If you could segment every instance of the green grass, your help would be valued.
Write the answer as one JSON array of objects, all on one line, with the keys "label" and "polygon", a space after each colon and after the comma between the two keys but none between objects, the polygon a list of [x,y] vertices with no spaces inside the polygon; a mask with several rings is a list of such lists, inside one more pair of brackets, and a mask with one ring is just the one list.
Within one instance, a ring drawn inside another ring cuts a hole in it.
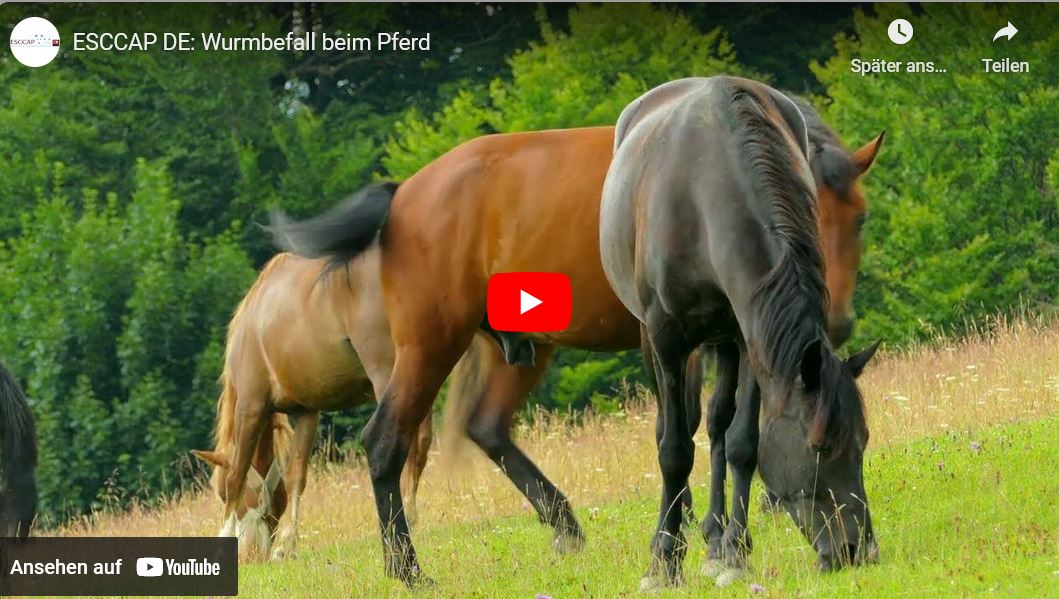
[{"label": "green grass", "polygon": [[[692,534],[685,569],[687,586],[661,594],[722,597],[750,595],[749,583],[761,584],[768,596],[914,596],[919,597],[985,595],[1009,597],[1059,597],[1059,417],[1001,426],[895,444],[868,454],[865,476],[882,555],[880,564],[824,575],[815,572],[815,555],[785,515],[772,516],[751,510],[751,531],[756,542],[747,579],[720,591],[698,572],[705,551],[701,534]],[[438,585],[415,596],[501,597],[566,597],[634,595],[649,558],[648,545],[657,514],[657,496],[615,497],[610,503],[577,510],[589,540],[586,550],[575,556],[559,556],[550,549],[550,531],[528,516],[479,520],[472,524],[419,528],[413,532],[422,566]],[[341,540],[302,550],[297,559],[284,563],[241,566],[240,595],[256,597],[385,596],[410,594],[397,583],[383,576],[380,542],[374,528],[358,538]],[[694,497],[699,515],[705,511],[706,482],[697,478]]]}]

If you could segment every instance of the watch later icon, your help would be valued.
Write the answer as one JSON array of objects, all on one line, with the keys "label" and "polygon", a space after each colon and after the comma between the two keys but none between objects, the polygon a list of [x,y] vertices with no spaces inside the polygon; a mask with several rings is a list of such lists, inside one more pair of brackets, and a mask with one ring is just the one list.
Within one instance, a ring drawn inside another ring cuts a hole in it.
[{"label": "watch later icon", "polygon": [[995,34],[992,41],[994,42],[998,39],[1002,37],[1006,37],[1009,41],[1018,33],[1018,29],[1009,21],[1006,26],[998,30]]},{"label": "watch later icon", "polygon": [[908,43],[913,38],[913,26],[908,20],[902,19],[895,19],[889,24],[887,33],[891,41],[896,44],[901,45]]}]

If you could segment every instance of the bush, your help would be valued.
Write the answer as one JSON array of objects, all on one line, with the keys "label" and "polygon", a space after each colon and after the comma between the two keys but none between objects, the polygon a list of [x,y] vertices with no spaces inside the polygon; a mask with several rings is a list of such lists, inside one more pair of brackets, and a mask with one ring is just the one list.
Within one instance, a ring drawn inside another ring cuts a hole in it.
[{"label": "bush", "polygon": [[[223,339],[227,318],[256,274],[245,252],[239,247],[234,229],[198,244],[184,239],[177,226],[181,203],[171,195],[171,182],[163,164],[140,161],[133,176],[137,187],[125,210],[113,194],[103,202],[93,190],[84,191],[80,216],[60,192],[41,198],[22,221],[23,235],[0,246],[0,331],[0,355],[27,380],[27,391],[40,424],[41,467],[39,471],[42,515],[54,520],[98,508],[105,487],[109,497],[123,501],[148,500],[178,487],[187,473],[187,449],[208,445],[218,390],[216,382],[222,362]],[[57,164],[52,189],[62,190],[62,164]]]}]

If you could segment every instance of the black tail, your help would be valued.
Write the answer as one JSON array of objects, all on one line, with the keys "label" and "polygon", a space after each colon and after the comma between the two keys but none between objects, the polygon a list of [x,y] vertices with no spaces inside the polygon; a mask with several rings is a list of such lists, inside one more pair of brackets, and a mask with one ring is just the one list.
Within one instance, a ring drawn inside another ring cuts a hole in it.
[{"label": "black tail", "polygon": [[283,211],[276,210],[271,213],[270,224],[266,229],[272,233],[275,244],[283,250],[308,258],[329,257],[333,266],[342,265],[368,248],[384,225],[392,201],[398,187],[398,183],[386,182],[367,187],[324,213],[304,221],[292,221]]},{"label": "black tail", "polygon": [[30,527],[35,517],[37,504],[37,492],[35,475],[37,456],[35,425],[25,395],[9,371],[0,363],[0,433],[2,437],[0,444],[0,455],[2,459],[3,489],[0,495],[0,536],[28,536]]}]

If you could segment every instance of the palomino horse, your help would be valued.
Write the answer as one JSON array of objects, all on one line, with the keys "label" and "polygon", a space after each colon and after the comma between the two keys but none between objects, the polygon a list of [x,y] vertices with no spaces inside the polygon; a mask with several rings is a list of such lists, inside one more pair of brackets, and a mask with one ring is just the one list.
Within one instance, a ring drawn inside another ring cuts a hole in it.
[{"label": "palomino horse", "polygon": [[[287,249],[309,257],[328,256],[336,265],[344,265],[379,231],[383,295],[397,356],[393,374],[364,436],[383,536],[387,572],[412,585],[421,577],[400,501],[397,478],[420,418],[427,414],[440,385],[477,333],[485,317],[486,282],[493,273],[517,271],[556,271],[568,274],[575,299],[571,324],[565,331],[530,336],[536,348],[533,367],[510,366],[498,350],[479,335],[450,389],[449,402],[461,404],[469,436],[498,464],[544,520],[555,528],[557,549],[577,548],[583,537],[568,501],[511,440],[509,428],[514,414],[544,372],[556,345],[612,352],[640,346],[639,323],[612,293],[602,270],[597,239],[599,199],[612,151],[614,128],[600,127],[485,136],[464,143],[420,170],[398,188],[391,202],[372,194],[373,203],[346,203],[305,223],[276,222],[277,241]],[[849,279],[835,286],[837,311],[848,310],[854,281],[859,257],[859,226],[866,207],[855,182],[877,152],[881,137],[852,156],[833,143],[847,163],[862,166],[833,175],[821,173],[821,185],[841,185],[820,194],[832,203],[827,221],[820,224],[849,251],[833,271],[836,279]],[[698,414],[698,393],[689,393],[695,404],[688,414]],[[838,313],[835,322],[851,321],[847,312]]]},{"label": "palomino horse", "polygon": [[[225,505],[223,536],[238,535],[241,552],[248,557],[268,556],[273,536],[289,501],[290,516],[271,555],[278,559],[295,551],[300,504],[320,412],[338,410],[373,401],[388,379],[394,355],[380,301],[378,285],[378,253],[372,249],[342,269],[328,269],[326,262],[281,253],[268,263],[236,311],[229,326],[221,394],[217,409],[216,450],[192,452],[214,466],[211,485]],[[413,504],[431,440],[431,421],[426,418],[408,456],[406,489]],[[287,424],[288,414],[294,431]]]},{"label": "palomino horse", "polygon": [[35,426],[25,395],[12,374],[0,362],[0,436],[0,455],[2,459],[3,491],[0,495],[0,537],[27,537],[35,517],[37,498],[35,471],[37,463],[37,452]]},{"label": "palomino horse", "polygon": [[[686,494],[695,450],[684,401],[686,357],[701,344],[735,343],[739,353],[741,396],[734,416],[749,423],[731,430],[749,434],[727,435],[727,459],[736,481],[733,515],[721,540],[722,557],[735,573],[721,573],[720,583],[738,574],[750,545],[745,520],[750,481],[760,452],[762,477],[818,551],[824,569],[873,554],[875,545],[862,474],[863,453],[868,435],[861,396],[854,380],[871,357],[874,347],[843,362],[835,355],[828,339],[827,292],[805,118],[789,98],[763,84],[730,76],[676,80],[649,91],[624,109],[616,128],[614,158],[604,185],[600,216],[600,241],[603,269],[616,294],[643,325],[646,368],[654,370],[660,399],[658,451],[664,499],[652,548],[652,563],[642,584],[645,588],[680,583],[685,546],[678,506]],[[759,450],[756,422],[764,399],[763,433]]]}]

